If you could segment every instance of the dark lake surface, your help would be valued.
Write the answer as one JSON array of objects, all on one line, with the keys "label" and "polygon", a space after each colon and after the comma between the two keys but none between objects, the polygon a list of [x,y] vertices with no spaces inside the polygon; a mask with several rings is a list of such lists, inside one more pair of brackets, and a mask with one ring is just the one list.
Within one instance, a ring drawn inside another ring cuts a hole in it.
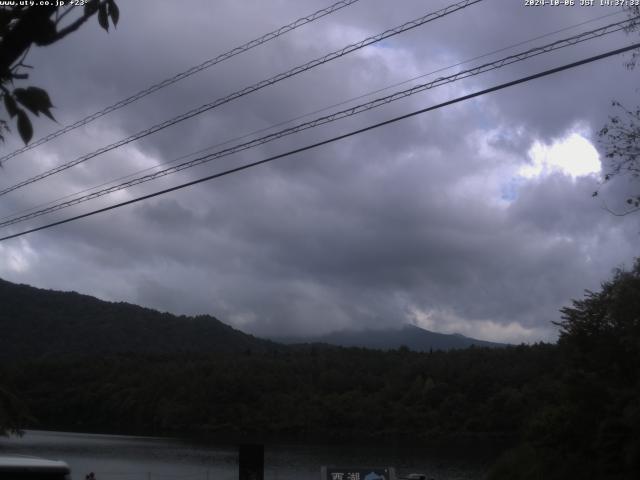
[{"label": "dark lake surface", "polygon": [[[83,480],[88,472],[94,472],[97,480],[230,480],[238,478],[238,454],[236,445],[209,444],[203,442],[161,437],[144,437],[38,431],[27,431],[23,437],[0,438],[0,453],[13,453],[38,456],[66,461],[72,467],[72,480]],[[274,444],[265,446],[265,480],[319,479],[321,465],[354,466],[394,466],[399,476],[414,472],[423,473],[436,480],[463,480],[483,478],[494,455],[469,446],[443,451],[402,445],[351,445]]]}]

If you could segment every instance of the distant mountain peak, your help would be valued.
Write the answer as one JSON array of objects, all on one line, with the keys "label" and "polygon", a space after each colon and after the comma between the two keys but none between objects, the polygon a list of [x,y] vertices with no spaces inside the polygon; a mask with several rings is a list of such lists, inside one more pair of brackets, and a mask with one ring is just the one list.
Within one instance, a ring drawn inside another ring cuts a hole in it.
[{"label": "distant mountain peak", "polygon": [[347,347],[356,347],[386,350],[396,349],[405,346],[414,351],[447,350],[466,348],[471,346],[484,347],[505,347],[505,344],[474,339],[457,333],[453,334],[444,334],[431,331],[410,323],[406,323],[397,326],[383,329],[367,329],[361,330],[345,329],[315,336],[279,337],[272,337],[272,340],[287,344],[318,343]]}]

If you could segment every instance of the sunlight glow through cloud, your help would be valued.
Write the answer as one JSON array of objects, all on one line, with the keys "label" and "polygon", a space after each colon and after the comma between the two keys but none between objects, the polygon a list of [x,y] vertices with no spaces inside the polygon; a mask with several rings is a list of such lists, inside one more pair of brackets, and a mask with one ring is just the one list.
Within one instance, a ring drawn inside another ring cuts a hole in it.
[{"label": "sunlight glow through cloud", "polygon": [[561,171],[575,178],[600,172],[600,160],[597,151],[589,141],[577,132],[549,145],[538,142],[534,143],[529,152],[532,163],[521,168],[519,174],[526,178],[532,178],[556,171]]},{"label": "sunlight glow through cloud", "polygon": [[528,181],[559,173],[570,177],[574,180],[579,177],[594,175],[598,176],[601,170],[601,165],[598,152],[591,142],[585,137],[584,130],[574,129],[571,133],[549,144],[536,140],[526,153],[531,162],[516,168],[515,172],[508,180],[502,179],[499,183],[499,196],[503,206],[507,206],[517,199],[519,189]]},{"label": "sunlight glow through cloud", "polygon": [[574,178],[600,172],[600,164],[598,152],[590,142],[580,134],[575,132],[549,146],[536,141],[528,153],[532,163],[521,168],[519,174],[526,178],[533,178],[556,171],[560,171]]}]

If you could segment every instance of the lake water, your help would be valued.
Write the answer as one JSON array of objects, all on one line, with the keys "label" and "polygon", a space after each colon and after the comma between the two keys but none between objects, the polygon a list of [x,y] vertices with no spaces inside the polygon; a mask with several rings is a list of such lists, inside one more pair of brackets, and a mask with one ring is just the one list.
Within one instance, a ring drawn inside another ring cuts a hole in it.
[{"label": "lake water", "polygon": [[[0,453],[15,453],[65,460],[72,467],[72,480],[83,480],[86,474],[93,471],[97,480],[232,480],[238,479],[238,458],[237,447],[233,445],[213,445],[170,438],[123,436],[36,431],[27,431],[23,437],[0,438]],[[424,473],[436,480],[466,480],[483,478],[491,459],[490,455],[480,453],[474,449],[444,454],[429,449],[401,446],[289,445],[265,445],[265,480],[319,479],[321,465],[352,466],[394,466],[399,476],[414,472]]]}]

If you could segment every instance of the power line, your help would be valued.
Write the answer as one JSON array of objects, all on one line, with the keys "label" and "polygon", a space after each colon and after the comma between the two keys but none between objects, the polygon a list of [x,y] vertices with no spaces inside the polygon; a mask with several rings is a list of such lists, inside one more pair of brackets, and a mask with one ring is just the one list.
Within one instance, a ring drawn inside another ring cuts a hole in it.
[{"label": "power line", "polygon": [[309,121],[223,150],[202,156],[172,167],[109,187],[17,217],[0,222],[0,228],[28,220],[112,193],[190,168],[270,142],[277,139],[326,124],[364,112],[436,87],[490,71],[543,54],[590,40],[625,29],[640,16],[634,18],[618,22],[518,53],[445,77],[404,90]]},{"label": "power line", "polygon": [[0,196],[70,168],[109,151],[149,135],[236,99],[311,69],[365,47],[458,11],[483,0],[464,0],[405,23],[397,27],[385,31],[306,63],[245,88],[194,109],[106,146],[78,158],[6,188],[0,191]]},{"label": "power line", "polygon": [[[413,81],[475,61],[528,43],[560,33],[606,18],[624,14],[623,10],[603,15],[531,38],[505,47],[464,60],[452,65],[438,69],[357,96],[295,117],[212,145],[159,164],[151,166],[91,187],[27,208],[18,211],[0,218],[0,222],[9,219],[19,220],[17,216],[24,213],[33,211],[61,201],[108,185],[118,181],[127,179],[139,174],[178,162],[192,156],[201,154],[212,149],[262,133],[293,122],[352,102],[409,83]],[[6,223],[0,223],[1,228]]]},{"label": "power line", "polygon": [[355,3],[360,0],[342,0],[326,8],[317,11],[307,16],[298,19],[291,23],[259,37],[190,68],[171,77],[163,80],[97,112],[96,112],[39,139],[0,158],[0,164],[26,151],[30,150],[79,127],[87,124],[101,117],[119,109],[148,95],[201,71],[265,43],[305,25]]},{"label": "power line", "polygon": [[244,170],[282,158],[306,151],[325,145],[415,116],[490,93],[550,75],[632,50],[640,47],[640,42],[578,61],[521,78],[463,96],[432,106],[386,120],[378,123],[318,142],[257,161],[243,165],[159,191],[82,214],[10,235],[0,237],[0,242],[91,216],[145,200]]}]

